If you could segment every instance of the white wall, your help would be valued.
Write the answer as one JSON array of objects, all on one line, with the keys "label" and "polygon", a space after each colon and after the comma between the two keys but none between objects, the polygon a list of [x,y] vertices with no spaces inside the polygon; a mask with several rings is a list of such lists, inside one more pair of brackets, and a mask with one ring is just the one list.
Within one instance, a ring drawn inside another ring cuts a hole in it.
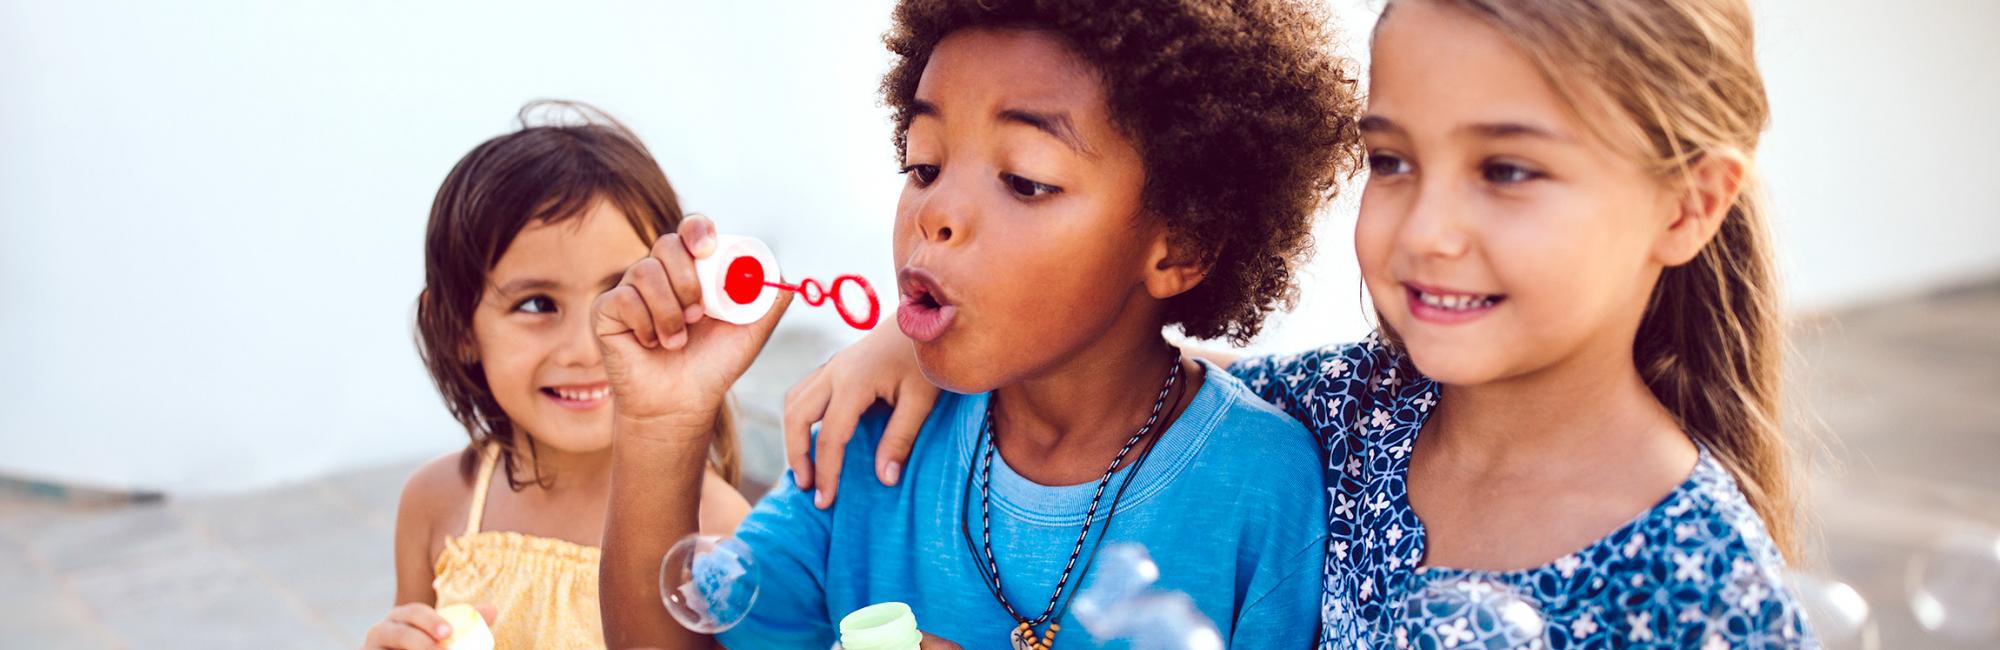
[{"label": "white wall", "polygon": [[[877,40],[887,23],[887,6],[844,3],[626,3],[555,7],[528,3],[254,2],[129,3],[0,1],[0,321],[0,472],[181,491],[227,490],[441,451],[463,443],[419,366],[410,341],[412,304],[422,280],[422,232],[436,187],[455,160],[482,140],[509,130],[516,109],[532,97],[590,100],[628,121],[654,150],[691,209],[709,212],[729,227],[764,236],[801,273],[867,272],[888,287],[887,222],[900,183],[874,89],[888,58]],[[830,315],[801,313],[790,326],[837,323]],[[823,247],[822,242],[865,242],[848,250]]]},{"label": "white wall", "polygon": [[[879,44],[888,3],[603,3],[557,7],[504,3],[141,3],[0,1],[0,359],[0,473],[187,492],[240,489],[449,449],[463,440],[430,388],[410,344],[410,306],[421,281],[421,234],[432,193],[451,163],[481,140],[508,130],[519,104],[546,95],[592,101],[626,120],[647,140],[690,207],[771,242],[791,269],[814,276],[861,270],[888,287],[887,226],[899,184],[874,88],[887,60]],[[1786,0],[1761,5],[1762,53],[1777,115],[1763,159],[1780,207],[1781,234],[1794,305],[1811,310],[2000,271],[1996,145],[2000,145],[2000,48],[1988,41],[2000,6],[1979,0],[1898,3]],[[1279,318],[1259,349],[1292,349],[1360,335],[1366,328],[1349,242],[1351,204],[1328,215],[1299,312]],[[1335,1],[1350,37],[1365,37],[1372,0]],[[785,327],[835,328],[832,315],[802,312]]]}]

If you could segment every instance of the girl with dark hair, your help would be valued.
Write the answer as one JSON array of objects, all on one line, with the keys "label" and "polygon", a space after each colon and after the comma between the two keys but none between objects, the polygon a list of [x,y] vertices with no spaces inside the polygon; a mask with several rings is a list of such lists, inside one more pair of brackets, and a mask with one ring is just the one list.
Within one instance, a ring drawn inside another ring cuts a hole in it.
[{"label": "girl with dark hair", "polygon": [[[535,102],[521,110],[522,128],[480,144],[450,171],[432,206],[425,247],[426,276],[415,319],[418,350],[446,404],[471,437],[466,448],[423,465],[406,485],[399,508],[396,537],[397,607],[368,633],[367,648],[432,648],[452,632],[434,607],[462,603],[486,606],[500,647],[603,647],[597,600],[598,557],[609,478],[612,409],[605,363],[590,329],[589,305],[661,234],[673,232],[683,218],[675,193],[654,159],[632,132],[591,106],[565,102]],[[703,529],[727,532],[749,507],[732,486],[738,473],[733,429],[725,408],[708,425],[714,435],[698,490]],[[551,124],[529,126],[541,112],[552,115]]]}]

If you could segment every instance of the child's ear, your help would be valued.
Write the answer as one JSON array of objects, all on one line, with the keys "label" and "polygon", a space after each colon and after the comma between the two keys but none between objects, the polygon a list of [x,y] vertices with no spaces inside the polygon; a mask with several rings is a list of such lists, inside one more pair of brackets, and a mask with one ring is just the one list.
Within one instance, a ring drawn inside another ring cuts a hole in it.
[{"label": "child's ear", "polygon": [[1183,293],[1195,287],[1204,279],[1209,270],[1209,264],[1203,252],[1190,246],[1176,243],[1174,238],[1167,228],[1159,228],[1151,244],[1144,276],[1147,290],[1152,297],[1163,300]]},{"label": "child's ear", "polygon": [[1654,253],[1656,260],[1666,267],[1679,266],[1692,260],[1715,236],[1744,187],[1749,164],[1745,156],[1736,150],[1722,149],[1707,152],[1691,163],[1687,171],[1674,186],[1676,192],[1672,213],[1665,229],[1656,243]]}]

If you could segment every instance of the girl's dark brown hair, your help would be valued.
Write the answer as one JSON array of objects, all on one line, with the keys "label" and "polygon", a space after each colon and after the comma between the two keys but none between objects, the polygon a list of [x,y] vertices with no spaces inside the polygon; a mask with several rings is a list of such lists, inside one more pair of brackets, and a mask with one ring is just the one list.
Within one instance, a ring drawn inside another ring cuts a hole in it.
[{"label": "girl's dark brown hair", "polygon": [[[635,236],[648,246],[660,235],[675,231],[683,216],[675,193],[655,159],[631,131],[599,109],[577,102],[542,100],[529,103],[518,112],[519,130],[485,141],[461,159],[447,175],[434,200],[425,237],[425,286],[417,301],[416,347],[452,415],[464,426],[471,439],[460,460],[461,475],[470,481],[485,444],[497,444],[508,485],[517,492],[528,484],[516,476],[516,466],[526,457],[533,483],[546,486],[552,481],[535,462],[535,442],[528,432],[517,430],[494,398],[481,364],[475,357],[472,318],[488,288],[489,274],[521,230],[530,224],[558,223],[581,216],[598,200],[610,201],[629,218]],[[726,408],[718,419],[710,456],[712,466],[733,485],[740,477],[733,418]]]}]

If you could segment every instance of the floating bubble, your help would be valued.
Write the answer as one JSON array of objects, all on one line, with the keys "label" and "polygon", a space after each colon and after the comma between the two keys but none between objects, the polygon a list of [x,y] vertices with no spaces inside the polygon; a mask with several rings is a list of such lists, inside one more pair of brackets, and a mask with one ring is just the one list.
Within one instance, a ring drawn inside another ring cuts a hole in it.
[{"label": "floating bubble", "polygon": [[1402,628],[1396,633],[1413,648],[1431,648],[1501,650],[1524,650],[1548,647],[1545,619],[1537,606],[1508,584],[1473,576],[1454,576],[1434,580],[1404,600]]},{"label": "floating bubble", "polygon": [[1916,619],[1923,627],[1939,635],[1965,642],[1988,642],[2000,640],[2000,535],[1964,533],[1943,538],[1913,559],[1906,574],[1906,585],[1909,604]]},{"label": "floating bubble", "polygon": [[756,600],[760,586],[759,571],[749,548],[738,539],[704,535],[690,535],[672,546],[663,558],[659,578],[663,602],[671,615],[687,629],[704,634],[715,634],[732,628],[746,616]]},{"label": "floating bubble", "polygon": [[1829,578],[1794,571],[1787,574],[1787,582],[1796,596],[1805,616],[1805,624],[1821,647],[1831,650],[1873,650],[1880,645],[1879,633],[1869,605],[1859,592],[1846,583]]},{"label": "floating bubble", "polygon": [[1133,650],[1220,650],[1225,646],[1217,629],[1184,592],[1154,589],[1153,584],[1160,578],[1160,569],[1141,545],[1121,543],[1106,547],[1095,560],[1089,585],[1077,595],[1072,610],[1076,618],[1099,643],[1124,639]]}]

